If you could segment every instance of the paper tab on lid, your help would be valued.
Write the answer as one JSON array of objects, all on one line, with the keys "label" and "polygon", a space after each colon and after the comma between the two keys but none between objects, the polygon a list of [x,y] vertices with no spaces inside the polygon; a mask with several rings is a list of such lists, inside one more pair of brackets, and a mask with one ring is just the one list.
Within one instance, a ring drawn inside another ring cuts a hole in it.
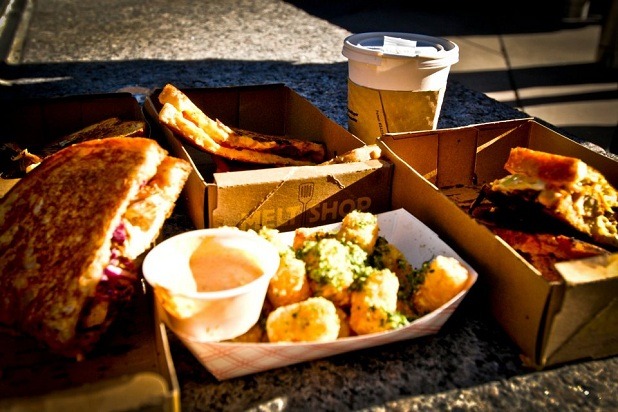
[{"label": "paper tab on lid", "polygon": [[400,55],[411,56],[415,56],[417,47],[416,46],[417,42],[414,40],[410,40],[392,37],[384,36],[383,51],[384,53]]},{"label": "paper tab on lid", "polygon": [[414,57],[422,55],[427,56],[435,55],[439,51],[434,47],[417,47],[417,41],[387,36],[384,36],[384,41],[382,50],[384,53],[389,54]]}]

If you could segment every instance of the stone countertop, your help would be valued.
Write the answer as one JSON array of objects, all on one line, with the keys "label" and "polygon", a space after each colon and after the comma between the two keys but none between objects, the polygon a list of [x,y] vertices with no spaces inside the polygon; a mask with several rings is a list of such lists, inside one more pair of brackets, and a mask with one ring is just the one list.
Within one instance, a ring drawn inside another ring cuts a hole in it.
[{"label": "stone countertop", "polygon": [[[170,2],[163,0],[136,2],[128,0],[94,1],[35,0],[29,19],[29,30],[23,40],[20,63],[2,65],[0,75],[3,80],[1,100],[126,91],[133,92],[138,99],[169,81],[179,87],[219,87],[255,84],[283,83],[300,93],[337,123],[346,126],[347,63],[340,53],[343,39],[350,33],[287,3],[274,0],[214,2]],[[575,362],[539,371],[523,368],[517,348],[485,309],[482,289],[475,286],[442,329],[435,335],[330,357],[220,382],[216,380],[170,332],[173,359],[181,389],[182,410],[568,410],[617,410],[618,357]],[[438,128],[448,128],[529,116],[449,80]],[[164,228],[164,237],[193,228],[181,201]],[[581,141],[594,150],[598,148]]]}]

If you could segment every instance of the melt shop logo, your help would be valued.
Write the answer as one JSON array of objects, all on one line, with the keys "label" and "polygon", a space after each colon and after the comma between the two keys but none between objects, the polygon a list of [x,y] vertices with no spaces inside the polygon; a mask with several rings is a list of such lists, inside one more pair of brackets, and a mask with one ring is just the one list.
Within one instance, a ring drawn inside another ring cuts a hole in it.
[{"label": "melt shop logo", "polygon": [[310,207],[311,202],[315,200],[315,184],[312,182],[303,182],[298,187],[297,202],[287,204],[270,208],[261,207],[244,220],[242,224],[242,229],[257,228],[264,226],[275,227],[285,224],[297,227],[301,227],[309,225],[314,226],[319,223],[338,221],[353,210],[368,210],[371,205],[371,197],[345,198],[338,198],[334,196],[329,197],[329,201],[319,202]]}]

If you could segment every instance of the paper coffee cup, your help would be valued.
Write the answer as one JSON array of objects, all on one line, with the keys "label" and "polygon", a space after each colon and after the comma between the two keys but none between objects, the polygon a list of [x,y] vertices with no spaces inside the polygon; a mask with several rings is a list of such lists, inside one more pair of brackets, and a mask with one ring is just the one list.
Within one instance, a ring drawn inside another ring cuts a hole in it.
[{"label": "paper coffee cup", "polygon": [[436,129],[446,87],[450,67],[459,61],[459,49],[456,44],[446,39],[416,34],[395,32],[372,32],[352,35],[345,39],[342,54],[348,58],[348,130],[368,144],[373,144],[379,136],[386,133]]}]

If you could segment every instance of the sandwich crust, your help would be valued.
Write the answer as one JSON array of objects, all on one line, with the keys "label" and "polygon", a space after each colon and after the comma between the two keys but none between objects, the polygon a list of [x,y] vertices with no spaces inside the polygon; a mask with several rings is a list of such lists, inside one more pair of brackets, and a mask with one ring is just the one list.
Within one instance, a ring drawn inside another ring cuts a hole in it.
[{"label": "sandwich crust", "polygon": [[184,117],[182,112],[178,110],[169,103],[165,103],[159,113],[159,120],[170,129],[178,136],[188,143],[199,149],[227,159],[252,163],[277,165],[286,166],[297,166],[312,165],[315,163],[305,160],[299,160],[286,157],[271,153],[257,151],[245,148],[233,148],[221,145],[213,139],[212,135],[206,132],[194,123]]},{"label": "sandwich crust", "polygon": [[[79,356],[90,349],[112,320],[112,312],[107,316],[107,306],[113,306],[114,298],[97,296],[106,269],[110,263],[113,238],[116,230],[124,225],[124,216],[138,194],[143,193],[149,182],[156,175],[160,164],[166,164],[167,152],[152,139],[113,137],[93,140],[70,146],[48,157],[36,168],[17,183],[0,201],[0,288],[3,292],[0,301],[0,322],[39,339],[55,352],[70,356]],[[86,331],[80,323],[97,299],[105,304],[97,308],[103,311],[103,316],[99,316],[101,323]],[[175,188],[167,195],[164,215],[170,213],[174,202],[188,175],[188,165],[184,165],[179,178],[175,179]],[[150,230],[138,246],[133,246],[129,259],[144,251],[154,239],[148,238],[159,233],[160,226]],[[161,225],[164,218],[151,219],[152,224]]]},{"label": "sandwich crust", "polygon": [[177,135],[197,148],[231,160],[262,164],[287,165],[307,165],[323,162],[325,157],[325,149],[323,144],[310,141],[270,135],[229,127],[217,119],[210,118],[181,91],[171,84],[166,84],[159,95],[158,100],[163,106],[160,112],[159,119],[162,123],[171,128]]},{"label": "sandwich crust", "polygon": [[538,151],[522,147],[516,147],[511,149],[509,157],[504,167],[509,172],[513,174],[522,174],[533,178],[537,178],[549,184],[562,185],[571,185],[576,183],[585,177],[587,172],[587,165],[579,159],[571,157]]}]

